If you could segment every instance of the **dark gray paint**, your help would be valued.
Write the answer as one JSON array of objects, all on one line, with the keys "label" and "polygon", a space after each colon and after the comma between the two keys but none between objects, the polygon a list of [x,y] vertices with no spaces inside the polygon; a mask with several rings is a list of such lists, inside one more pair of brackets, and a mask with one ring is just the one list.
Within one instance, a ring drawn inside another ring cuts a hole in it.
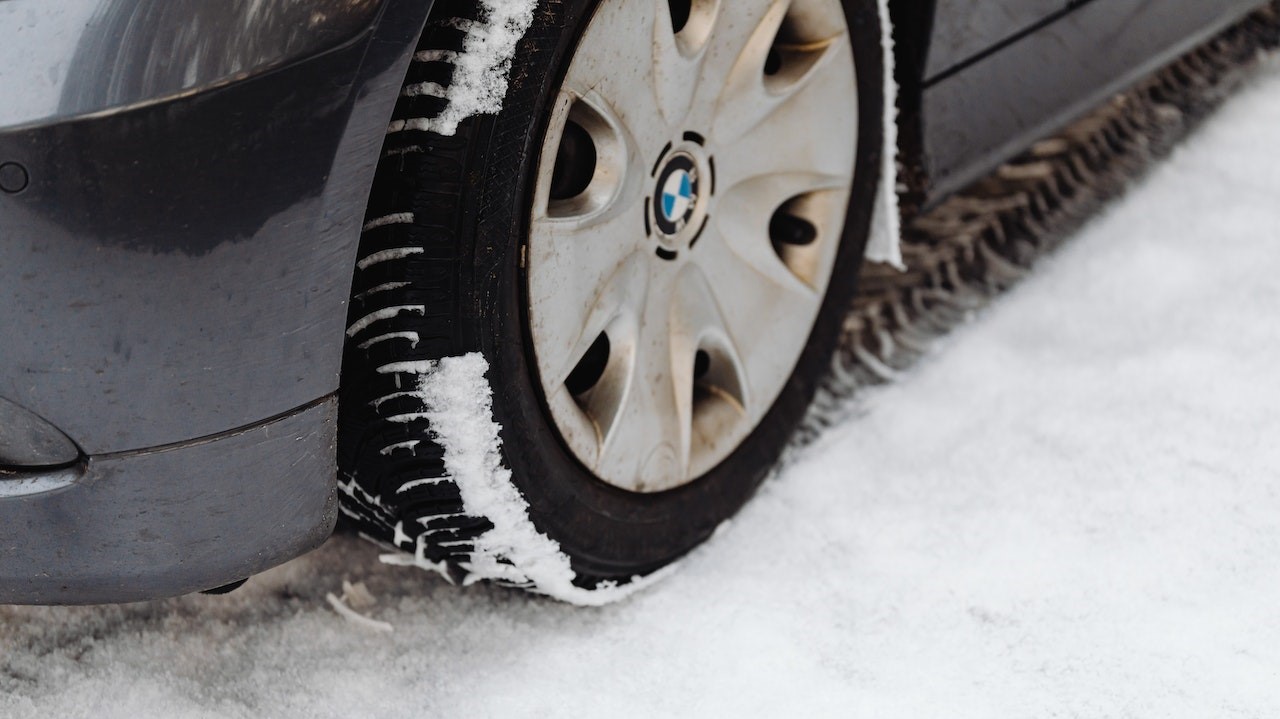
[{"label": "dark gray paint", "polygon": [[69,433],[90,456],[67,469],[0,473],[0,603],[92,603],[147,599],[221,586],[287,560],[321,543],[335,523],[335,401],[349,287],[367,194],[392,107],[431,2],[387,0],[375,24],[335,48],[226,86],[62,123],[0,132],[0,162],[19,162],[31,172],[31,187],[0,200],[0,393]]},{"label": "dark gray paint", "polygon": [[149,452],[97,457],[69,470],[0,481],[0,604],[81,604],[134,601],[210,589],[258,573],[319,546],[331,532],[337,514],[334,486],[336,400],[330,398],[310,408],[255,428],[197,444]]},{"label": "dark gray paint", "polygon": [[1047,17],[1064,10],[1071,4],[1070,0],[935,0],[935,17],[925,71],[926,81],[1013,36],[1032,27]]},{"label": "dark gray paint", "polygon": [[0,161],[19,162],[30,171],[31,185],[19,195],[0,195],[0,326],[7,341],[0,344],[0,393],[58,426],[91,455],[181,442],[257,422],[331,393],[337,388],[347,301],[360,224],[386,123],[429,3],[391,0],[381,22],[338,48],[233,85],[102,116],[0,133]]},{"label": "dark gray paint", "polygon": [[1047,135],[1220,30],[1261,4],[1256,0],[1189,0],[1182,2],[1143,0],[1097,0],[924,90],[920,110],[924,168],[928,177],[927,200],[932,204],[983,175],[1037,139]]}]

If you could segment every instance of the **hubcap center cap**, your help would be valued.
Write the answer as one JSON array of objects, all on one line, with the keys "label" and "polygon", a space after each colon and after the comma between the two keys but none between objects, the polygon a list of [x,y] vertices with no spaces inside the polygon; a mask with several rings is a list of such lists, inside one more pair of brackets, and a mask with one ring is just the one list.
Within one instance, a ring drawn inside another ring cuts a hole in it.
[{"label": "hubcap center cap", "polygon": [[[669,152],[659,161],[654,176],[649,211],[653,235],[665,250],[677,251],[690,247],[695,243],[707,216],[707,201],[713,181],[710,175],[709,162],[702,147],[690,142]],[[668,253],[659,253],[665,258],[671,259]]]},{"label": "hubcap center cap", "polygon": [[699,198],[700,180],[697,168],[692,157],[685,153],[678,153],[670,159],[658,177],[655,223],[659,232],[666,237],[676,236],[687,227],[695,211]]}]

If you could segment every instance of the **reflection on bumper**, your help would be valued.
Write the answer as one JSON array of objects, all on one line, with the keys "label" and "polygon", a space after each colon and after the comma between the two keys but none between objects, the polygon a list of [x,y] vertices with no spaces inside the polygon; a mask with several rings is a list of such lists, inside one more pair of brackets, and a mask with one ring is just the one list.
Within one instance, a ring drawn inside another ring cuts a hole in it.
[{"label": "reflection on bumper", "polygon": [[25,470],[50,469],[63,467],[74,463],[81,458],[79,450],[71,440],[57,428],[33,413],[12,402],[0,397],[0,480],[4,480],[6,472],[17,472]]},{"label": "reflection on bumper", "polygon": [[86,0],[5,0],[0,8],[0,129],[81,116],[204,89],[260,72],[341,44],[369,25],[384,0]]}]

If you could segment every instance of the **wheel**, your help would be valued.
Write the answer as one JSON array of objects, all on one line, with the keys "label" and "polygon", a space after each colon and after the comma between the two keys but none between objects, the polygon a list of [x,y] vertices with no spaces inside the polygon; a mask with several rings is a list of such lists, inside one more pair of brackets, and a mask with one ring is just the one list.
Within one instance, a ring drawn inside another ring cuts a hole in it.
[{"label": "wheel", "polygon": [[412,553],[412,561],[462,581],[494,580],[577,602],[598,603],[623,595],[703,541],[750,497],[784,447],[828,367],[863,253],[877,187],[883,116],[883,62],[877,5],[861,0],[541,0],[515,52],[501,111],[464,119],[449,136],[447,86],[460,81],[469,28],[485,25],[475,1],[440,0],[425,32],[392,123],[374,183],[354,281],[340,399],[339,460],[345,517],[363,532]]}]

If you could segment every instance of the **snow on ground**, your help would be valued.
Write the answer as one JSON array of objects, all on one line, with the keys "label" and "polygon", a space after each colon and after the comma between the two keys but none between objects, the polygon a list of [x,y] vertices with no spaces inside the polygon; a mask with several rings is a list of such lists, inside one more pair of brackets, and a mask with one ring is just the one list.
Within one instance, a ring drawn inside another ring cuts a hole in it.
[{"label": "snow on ground", "polygon": [[[1280,713],[1280,190],[1280,67],[1271,67],[1127,199],[1100,217],[1026,282],[946,341],[900,383],[862,396],[854,417],[796,458],[733,525],[665,582],[614,606],[585,610],[490,587],[454,588],[418,569],[378,565],[377,549],[347,537],[252,582],[237,594],[105,608],[0,608],[0,717],[729,716],[1012,717],[1255,717]],[[342,619],[324,599],[345,580],[363,582],[377,603],[354,590],[347,601],[394,631]]]}]

